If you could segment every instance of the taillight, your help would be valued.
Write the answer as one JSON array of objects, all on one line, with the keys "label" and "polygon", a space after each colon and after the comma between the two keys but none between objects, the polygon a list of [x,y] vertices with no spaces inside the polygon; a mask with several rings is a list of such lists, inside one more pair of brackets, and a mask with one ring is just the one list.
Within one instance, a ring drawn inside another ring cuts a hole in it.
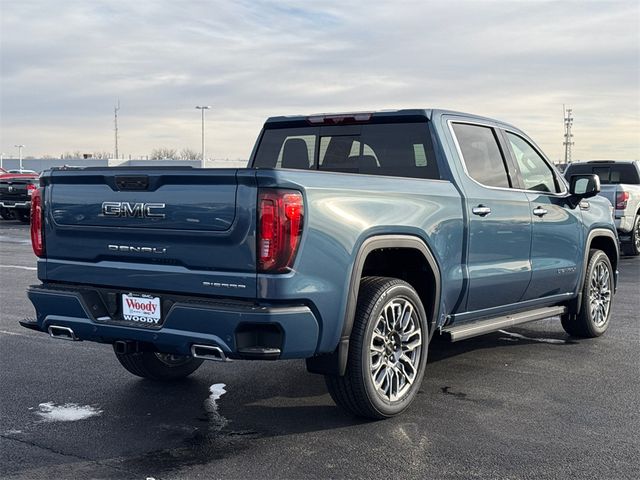
[{"label": "taillight", "polygon": [[31,223],[30,230],[32,246],[35,255],[39,257],[43,257],[45,253],[43,223],[43,214],[41,190],[36,187],[31,196]]},{"label": "taillight", "polygon": [[263,272],[275,273],[289,271],[293,264],[302,233],[304,210],[302,193],[292,190],[260,189],[258,197],[258,240],[257,251],[258,269]]},{"label": "taillight", "polygon": [[629,192],[624,191],[622,192],[618,192],[616,198],[616,209],[622,210],[626,209],[628,200],[630,195]]},{"label": "taillight", "polygon": [[38,188],[38,186],[34,184],[27,184],[27,193],[30,197]]}]

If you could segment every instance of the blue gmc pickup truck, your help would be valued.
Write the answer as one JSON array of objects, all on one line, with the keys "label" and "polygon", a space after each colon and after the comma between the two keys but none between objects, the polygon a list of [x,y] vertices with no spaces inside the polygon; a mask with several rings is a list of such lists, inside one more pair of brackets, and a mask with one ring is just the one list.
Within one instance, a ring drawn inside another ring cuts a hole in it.
[{"label": "blue gmc pickup truck", "polygon": [[385,419],[409,407],[422,382],[430,339],[437,334],[456,341],[526,322],[557,316],[570,336],[599,337],[609,325],[617,278],[618,240],[609,201],[599,196],[599,178],[594,175],[576,175],[565,181],[531,139],[520,130],[503,122],[452,111],[412,110],[268,118],[245,169],[137,168],[62,168],[42,173],[40,187],[32,197],[32,238],[41,284],[30,287],[27,293],[38,314],[21,325],[59,338],[111,344],[120,363],[134,375],[159,380],[179,379],[193,373],[204,360],[305,358],[309,372],[324,374],[331,397],[346,410],[363,417]]}]

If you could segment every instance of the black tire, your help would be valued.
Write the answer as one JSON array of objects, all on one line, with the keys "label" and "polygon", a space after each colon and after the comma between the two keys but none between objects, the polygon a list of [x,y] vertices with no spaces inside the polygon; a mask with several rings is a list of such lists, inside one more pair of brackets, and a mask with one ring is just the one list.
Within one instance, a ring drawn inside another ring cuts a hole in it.
[{"label": "black tire", "polygon": [[[581,338],[594,338],[603,334],[609,326],[613,304],[613,269],[607,255],[602,250],[591,249],[585,275],[580,312],[579,314],[569,314],[561,316],[561,322],[564,329],[570,336]],[[599,276],[596,270],[602,268],[607,271],[606,285],[600,286]],[[599,300],[602,304],[604,297],[609,298],[605,313],[599,318],[600,311],[597,306]],[[592,310],[592,301],[596,301],[596,312]],[[603,288],[608,290],[608,294],[604,292]]]},{"label": "black tire", "polygon": [[631,237],[629,242],[625,242],[621,244],[621,249],[624,255],[631,256],[636,256],[640,255],[640,215],[636,215],[634,224],[633,228],[631,232]]},{"label": "black tire", "polygon": [[[401,413],[412,403],[420,387],[424,374],[428,351],[428,332],[427,317],[421,301],[415,290],[407,283],[398,279],[383,277],[366,277],[361,280],[353,328],[350,339],[347,368],[344,376],[325,375],[325,379],[330,395],[339,406],[355,415],[372,419],[385,419]],[[399,308],[406,308],[407,303],[412,306],[414,315],[409,315],[406,325],[398,333],[395,327],[385,334],[380,331],[381,326],[386,330],[390,323],[384,322],[383,311],[387,306],[387,312],[395,318]],[[387,385],[390,392],[393,387],[388,373],[394,374],[399,388],[397,398],[393,399],[375,386],[373,378],[377,374],[383,378],[381,386]],[[412,382],[407,381],[408,377],[394,373],[394,367],[414,374]],[[372,348],[374,331],[376,331],[376,341],[384,340],[375,345],[383,351],[375,354]],[[420,330],[419,347],[409,351],[410,346],[418,341],[418,335],[409,328]],[[375,364],[380,365],[376,373],[370,373]],[[399,333],[404,333],[406,339],[415,339],[406,343]],[[389,306],[391,301],[397,302],[394,307]]]},{"label": "black tire", "polygon": [[28,211],[20,210],[16,210],[14,216],[22,223],[30,223],[30,212]]},{"label": "black tire", "polygon": [[8,209],[4,207],[0,207],[0,217],[5,220],[9,220],[13,219],[13,215],[11,213]]},{"label": "black tire", "polygon": [[178,380],[186,377],[199,368],[203,361],[189,356],[184,356],[160,354],[153,352],[144,351],[136,353],[123,354],[115,352],[117,358],[123,367],[131,373],[137,376],[153,380],[162,381],[169,381]]}]

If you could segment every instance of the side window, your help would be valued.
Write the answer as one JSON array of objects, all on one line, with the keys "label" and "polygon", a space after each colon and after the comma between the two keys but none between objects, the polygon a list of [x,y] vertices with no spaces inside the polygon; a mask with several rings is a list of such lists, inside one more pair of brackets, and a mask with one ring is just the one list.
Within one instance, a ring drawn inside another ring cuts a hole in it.
[{"label": "side window", "polygon": [[560,190],[552,169],[527,141],[520,137],[507,131],[506,134],[519,167],[524,184],[525,190],[530,190],[544,192],[558,193]]},{"label": "side window", "polygon": [[475,180],[483,185],[487,186],[509,188],[510,185],[504,160],[493,129],[489,127],[468,124],[454,123],[453,128],[469,175]]}]

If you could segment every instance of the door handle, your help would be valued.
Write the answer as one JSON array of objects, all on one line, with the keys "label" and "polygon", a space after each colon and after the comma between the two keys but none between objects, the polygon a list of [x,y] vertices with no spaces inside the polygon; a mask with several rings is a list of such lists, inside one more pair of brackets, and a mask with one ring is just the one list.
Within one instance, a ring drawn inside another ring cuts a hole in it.
[{"label": "door handle", "polygon": [[542,217],[548,213],[549,212],[545,209],[541,207],[537,207],[533,210],[533,214],[539,217]]},{"label": "door handle", "polygon": [[472,211],[473,214],[476,215],[483,217],[488,215],[491,213],[491,209],[489,207],[482,205],[477,205],[479,206],[473,208]]}]

